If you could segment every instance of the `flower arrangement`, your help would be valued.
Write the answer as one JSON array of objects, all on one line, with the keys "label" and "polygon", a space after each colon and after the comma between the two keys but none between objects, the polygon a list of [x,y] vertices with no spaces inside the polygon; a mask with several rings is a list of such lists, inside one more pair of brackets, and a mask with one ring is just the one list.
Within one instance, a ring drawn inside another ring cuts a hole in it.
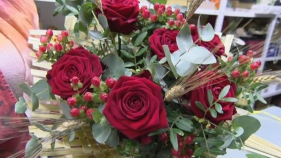
[{"label": "flower arrangement", "polygon": [[[37,109],[40,101],[60,98],[64,119],[53,123],[53,129],[40,122],[33,123],[37,127],[51,134],[51,138],[42,141],[52,141],[51,146],[55,147],[55,139],[68,135],[74,136],[76,131],[86,128],[90,128],[94,138],[97,142],[117,148],[121,156],[163,158],[215,157],[226,154],[226,148],[241,149],[248,138],[259,129],[260,125],[259,121],[253,117],[245,115],[237,115],[237,108],[245,109],[252,112],[251,104],[258,100],[266,102],[258,93],[267,86],[255,80],[257,70],[261,64],[253,59],[253,51],[248,51],[247,55],[238,55],[232,56],[228,53],[219,35],[215,34],[214,30],[210,24],[202,26],[199,17],[197,25],[187,23],[190,17],[202,1],[195,1],[191,8],[186,15],[182,14],[181,10],[153,1],[153,7],[139,6],[138,0],[125,0],[119,1],[106,0],[90,2],[78,0],[70,1],[56,0],[58,5],[55,14],[74,15],[78,19],[74,29],[77,39],[82,32],[88,35],[95,41],[90,45],[76,45],[69,37],[69,32],[63,31],[55,37],[52,30],[47,30],[46,35],[41,37],[39,50],[36,54],[38,61],[45,61],[53,63],[52,68],[47,72],[46,79],[41,80],[31,87],[25,84],[20,85],[24,92],[30,96],[33,112]],[[35,143],[39,144],[43,143],[33,135],[26,148],[26,157],[37,156],[43,145],[30,146]],[[21,97],[14,108],[17,113],[22,113],[26,111],[25,100]]]}]

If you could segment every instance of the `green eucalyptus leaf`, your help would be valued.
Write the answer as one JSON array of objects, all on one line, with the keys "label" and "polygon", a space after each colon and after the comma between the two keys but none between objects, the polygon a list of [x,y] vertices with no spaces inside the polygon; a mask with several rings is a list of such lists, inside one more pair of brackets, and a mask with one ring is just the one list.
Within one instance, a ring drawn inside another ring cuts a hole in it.
[{"label": "green eucalyptus leaf", "polygon": [[197,149],[196,149],[193,155],[196,156],[200,156],[208,149],[205,147],[201,147]]},{"label": "green eucalyptus leaf", "polygon": [[40,80],[31,87],[32,92],[34,92],[37,96],[39,99],[46,100],[50,99],[50,88],[49,84],[48,84],[46,79],[41,79],[43,80]]},{"label": "green eucalyptus leaf", "polygon": [[93,31],[89,31],[89,33],[93,39],[100,40],[104,39],[102,33],[98,31],[94,30]]},{"label": "green eucalyptus leaf", "polygon": [[79,22],[78,28],[80,32],[81,31],[85,33],[87,36],[88,34],[88,26],[84,24],[80,21]]},{"label": "green eucalyptus leaf", "polygon": [[170,140],[173,147],[177,152],[178,150],[178,143],[177,134],[172,130],[174,129],[170,129],[169,131],[170,135]]},{"label": "green eucalyptus leaf", "polygon": [[140,56],[144,54],[148,49],[148,47],[144,47],[140,49],[136,54],[136,56]]},{"label": "green eucalyptus leaf", "polygon": [[119,142],[119,138],[116,130],[111,130],[111,132],[109,136],[107,141],[105,142],[111,147],[117,147],[117,146]]},{"label": "green eucalyptus leaf", "polygon": [[94,125],[93,123],[92,129],[92,133],[94,137],[95,140],[99,143],[104,144],[107,140],[109,137],[111,133],[111,126],[108,124],[104,125],[96,123]]},{"label": "green eucalyptus leaf", "polygon": [[43,131],[47,132],[51,132],[53,130],[47,126],[37,122],[35,122],[31,124],[35,126],[38,128]]},{"label": "green eucalyptus leaf", "polygon": [[164,52],[168,63],[170,67],[170,69],[173,73],[176,79],[178,76],[178,75],[172,61],[171,57],[171,53],[168,46],[167,45],[163,45]]},{"label": "green eucalyptus leaf", "polygon": [[82,23],[84,26],[88,26],[92,21],[94,17],[93,16],[92,11],[93,7],[91,2],[87,2],[83,4],[80,9],[79,14],[79,19]]},{"label": "green eucalyptus leaf", "polygon": [[219,103],[215,103],[215,108],[218,113],[223,114],[222,107]]},{"label": "green eucalyptus leaf", "polygon": [[148,136],[152,136],[164,133],[170,130],[166,128],[164,129],[160,129],[155,131],[148,134]]},{"label": "green eucalyptus leaf", "polygon": [[226,85],[228,86],[225,86],[222,90],[219,95],[219,98],[218,99],[220,100],[225,97],[228,93],[230,89],[230,85]]},{"label": "green eucalyptus leaf", "polygon": [[239,100],[236,98],[229,97],[227,98],[223,98],[222,100],[226,102],[237,102]]},{"label": "green eucalyptus leaf", "polygon": [[163,66],[159,64],[154,64],[155,72],[155,74],[153,76],[154,81],[158,81],[164,78],[167,72],[167,69]]},{"label": "green eucalyptus leaf", "polygon": [[115,54],[110,54],[106,56],[102,59],[103,64],[105,64],[108,68],[108,70],[111,76],[109,77],[113,77],[117,79],[121,76],[125,75],[125,65],[123,61],[120,57]]},{"label": "green eucalyptus leaf", "polygon": [[206,24],[202,30],[201,35],[200,35],[202,40],[207,42],[211,41],[214,37],[215,36],[215,32],[212,26],[208,23],[207,26]]},{"label": "green eucalyptus leaf", "polygon": [[60,101],[60,109],[62,110],[63,114],[65,117],[65,118],[70,119],[72,119],[72,116],[70,114],[71,109],[67,103],[66,101],[62,101],[61,103]]},{"label": "green eucalyptus leaf", "polygon": [[26,95],[31,96],[32,91],[29,86],[25,83],[21,83],[20,85],[19,83],[19,88],[21,88],[25,94],[28,94]]},{"label": "green eucalyptus leaf", "polygon": [[244,129],[241,127],[236,127],[234,130],[235,134],[236,132],[235,137],[239,137],[244,133]]},{"label": "green eucalyptus leaf", "polygon": [[180,52],[184,53],[182,52],[187,52],[193,44],[193,40],[191,34],[190,28],[188,24],[186,24],[186,25],[182,27],[176,38],[177,44],[180,51]]},{"label": "green eucalyptus leaf", "polygon": [[134,46],[139,46],[145,38],[147,36],[147,32],[144,32],[140,34],[136,39],[134,43]]},{"label": "green eucalyptus leaf", "polygon": [[249,98],[251,103],[254,103],[255,101],[253,94],[254,93],[249,93]]},{"label": "green eucalyptus leaf", "polygon": [[167,60],[165,56],[164,58],[162,58],[159,62],[159,64],[163,64],[167,62]]},{"label": "green eucalyptus leaf", "polygon": [[198,108],[204,112],[206,111],[206,108],[205,107],[201,102],[197,101],[195,103]]},{"label": "green eucalyptus leaf", "polygon": [[135,64],[131,62],[127,62],[123,65],[125,65],[125,67],[131,67],[135,65]]},{"label": "green eucalyptus leaf", "polygon": [[77,9],[69,5],[64,6],[73,13],[75,14],[73,15],[78,15],[79,13]]},{"label": "green eucalyptus leaf", "polygon": [[69,140],[67,141],[72,142],[75,138],[75,131],[71,131],[69,136]]},{"label": "green eucalyptus leaf", "polygon": [[213,98],[214,100],[212,92],[209,88],[208,93],[208,99],[209,105],[212,105],[213,103]]},{"label": "green eucalyptus leaf", "polygon": [[259,94],[261,93],[256,93],[256,96],[258,100],[265,104],[267,104],[267,101]]},{"label": "green eucalyptus leaf", "polygon": [[121,50],[121,52],[125,57],[133,59],[134,57],[135,59],[134,55],[133,55],[130,53],[124,50]]},{"label": "green eucalyptus leaf", "polygon": [[246,140],[259,129],[261,125],[259,121],[255,118],[250,116],[244,115],[246,116],[242,116],[236,117],[234,120],[233,118],[232,125],[234,129],[235,129],[239,127],[243,128],[244,130],[243,134],[240,137],[241,140],[244,141]]},{"label": "green eucalyptus leaf", "polygon": [[213,118],[217,118],[217,113],[215,109],[211,108],[210,107],[209,111],[211,115]]},{"label": "green eucalyptus leaf", "polygon": [[156,55],[152,56],[152,58],[150,59],[150,63],[154,63],[156,60],[157,59],[157,55]]},{"label": "green eucalyptus leaf", "polygon": [[59,6],[54,10],[53,15],[54,16],[55,16],[59,13],[64,9],[64,6]]},{"label": "green eucalyptus leaf", "polygon": [[56,100],[56,98],[54,94],[52,93],[52,89],[50,85],[48,87],[49,95],[51,99]]},{"label": "green eucalyptus leaf", "polygon": [[41,151],[42,149],[42,145],[39,139],[33,135],[32,136],[32,137],[27,143],[25,147],[25,157],[29,158],[30,157],[37,155],[38,151]]},{"label": "green eucalyptus leaf", "polygon": [[201,46],[192,46],[189,50],[189,51],[184,54],[180,57],[180,59],[190,62],[194,64],[212,64],[217,62],[217,61],[214,55],[210,51],[205,48]]},{"label": "green eucalyptus leaf", "polygon": [[98,17],[99,22],[101,26],[105,29],[109,28],[108,27],[108,23],[107,19],[103,14],[99,14]]},{"label": "green eucalyptus leaf", "polygon": [[20,97],[19,100],[15,105],[15,112],[19,114],[21,114],[25,113],[27,109],[26,104],[26,103],[23,97]]},{"label": "green eucalyptus leaf", "polygon": [[38,98],[34,92],[32,92],[31,95],[32,109],[32,111],[36,111],[34,110],[38,109],[39,105],[39,101]]}]

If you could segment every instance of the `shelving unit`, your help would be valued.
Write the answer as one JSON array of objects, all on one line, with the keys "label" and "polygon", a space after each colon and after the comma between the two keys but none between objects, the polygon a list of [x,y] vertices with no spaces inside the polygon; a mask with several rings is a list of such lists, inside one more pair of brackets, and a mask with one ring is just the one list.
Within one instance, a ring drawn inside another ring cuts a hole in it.
[{"label": "shelving unit", "polygon": [[[264,70],[265,66],[265,62],[277,60],[281,60],[281,56],[275,57],[267,57],[267,54],[273,34],[277,21],[281,16],[281,11],[280,9],[279,13],[272,14],[274,13],[264,13],[252,11],[251,10],[235,11],[232,9],[227,7],[228,0],[221,0],[219,9],[218,10],[206,9],[200,9],[200,8],[196,10],[195,14],[206,15],[210,15],[217,16],[215,26],[214,28],[216,32],[222,32],[223,25],[225,18],[230,17],[251,18],[265,18],[270,19],[270,23],[265,40],[261,57],[259,58],[254,59],[256,60],[260,60],[262,63],[261,68],[261,72]],[[281,88],[280,90],[276,89],[277,85],[271,85],[268,89],[263,91],[262,93],[263,97],[270,97],[276,95],[281,94]],[[62,16],[58,16],[60,17],[54,17],[57,18],[56,22],[63,28],[64,17]],[[40,2],[41,3],[51,2],[55,2],[55,0],[35,0],[36,4],[39,5],[38,8],[40,8]],[[140,5],[150,5],[144,0],[140,0]],[[181,6],[182,5],[186,5],[186,1],[181,1],[177,0],[177,3],[182,2]],[[41,13],[41,16],[48,16],[48,18],[50,18],[50,14]],[[52,19],[47,19],[43,18],[40,19],[44,19],[48,22]],[[54,10],[48,10],[51,14]]]}]

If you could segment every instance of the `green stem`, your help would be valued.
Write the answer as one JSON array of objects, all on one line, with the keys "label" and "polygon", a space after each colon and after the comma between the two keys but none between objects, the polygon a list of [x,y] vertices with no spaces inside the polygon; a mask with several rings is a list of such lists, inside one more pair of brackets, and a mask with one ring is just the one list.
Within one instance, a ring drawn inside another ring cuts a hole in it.
[{"label": "green stem", "polygon": [[121,40],[119,32],[118,34],[118,53],[120,56],[121,52]]},{"label": "green stem", "polygon": [[209,156],[210,154],[209,147],[206,137],[202,124],[201,126],[201,130],[202,130],[205,141],[205,142],[207,149]]}]

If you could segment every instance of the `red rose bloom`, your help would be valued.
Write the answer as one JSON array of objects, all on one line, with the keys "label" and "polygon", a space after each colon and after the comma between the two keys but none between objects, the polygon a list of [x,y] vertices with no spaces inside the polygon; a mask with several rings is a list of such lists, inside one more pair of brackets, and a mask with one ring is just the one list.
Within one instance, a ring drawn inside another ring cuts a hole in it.
[{"label": "red rose bloom", "polygon": [[123,76],[120,77],[110,93],[107,103],[103,112],[105,116],[109,122],[112,126],[120,131],[130,139],[141,140],[147,136],[147,134],[156,130],[168,127],[168,123],[165,110],[161,87],[157,85],[151,81],[145,78],[131,77]]},{"label": "red rose bloom", "polygon": [[178,30],[170,30],[163,28],[159,28],[161,29],[156,29],[153,33],[149,38],[150,47],[153,54],[157,55],[159,60],[161,60],[164,56],[165,58],[165,54],[162,46],[164,45],[168,45],[169,48],[171,53],[172,53],[178,50],[178,47],[176,41],[176,37],[179,32]]},{"label": "red rose bloom", "polygon": [[[214,98],[214,101],[217,101],[219,95],[221,91],[225,86],[230,85],[230,89],[226,96],[225,95],[226,98],[231,97],[236,97],[236,85],[232,82],[229,81],[228,77],[225,75],[221,77],[211,81],[206,84],[201,86],[194,90],[189,93],[188,92],[189,101],[190,99],[191,109],[192,111],[197,117],[202,118],[204,117],[204,112],[197,107],[195,103],[197,101],[201,102],[205,107],[205,109],[209,109],[210,105],[208,101],[208,90],[211,90]],[[227,120],[231,120],[233,115],[236,114],[236,111],[234,103],[230,102],[219,101],[218,103],[221,104],[222,108],[223,114],[218,113],[217,118],[213,118],[209,112],[206,114],[206,118],[212,122],[216,124],[218,124],[222,121]],[[209,75],[213,75],[216,72],[209,72],[208,71]],[[211,107],[214,108],[214,107],[215,106]]]},{"label": "red rose bloom", "polygon": [[53,93],[60,96],[64,99],[66,99],[70,97],[76,93],[71,86],[71,82],[70,79],[74,76],[78,77],[80,81],[83,85],[83,88],[79,89],[80,94],[86,91],[91,85],[91,79],[94,77],[98,77],[103,73],[100,61],[98,56],[90,53],[90,52],[82,47],[77,47],[79,48],[72,49],[60,58],[57,62],[52,65],[52,69],[47,72],[47,76],[46,76],[48,84],[50,85],[52,89],[52,93]]},{"label": "red rose bloom", "polygon": [[195,41],[197,45],[204,47],[209,50],[209,51],[214,53],[216,56],[220,56],[225,55],[225,49],[224,45],[221,41],[219,36],[217,35],[215,35],[213,39],[211,41],[207,42],[200,40],[202,41],[197,41],[199,37],[198,31],[196,26],[194,25],[190,25],[191,33],[194,43]]},{"label": "red rose bloom", "polygon": [[102,6],[104,14],[106,17],[108,21],[109,27],[111,31],[121,33],[126,35],[131,33],[132,31],[136,29],[136,22],[138,21],[139,9],[139,4],[138,0],[102,0]]}]

